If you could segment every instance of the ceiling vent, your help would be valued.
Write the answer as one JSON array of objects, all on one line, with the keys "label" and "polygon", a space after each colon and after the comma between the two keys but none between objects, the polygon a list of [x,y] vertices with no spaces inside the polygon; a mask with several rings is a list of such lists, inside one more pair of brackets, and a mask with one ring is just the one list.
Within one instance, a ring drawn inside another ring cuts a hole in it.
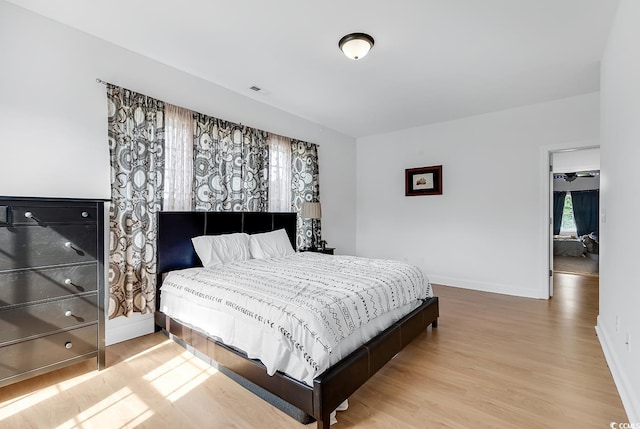
[{"label": "ceiling vent", "polygon": [[267,96],[271,94],[270,92],[266,90],[255,85],[254,85],[248,88],[258,94],[259,94],[263,96]]}]

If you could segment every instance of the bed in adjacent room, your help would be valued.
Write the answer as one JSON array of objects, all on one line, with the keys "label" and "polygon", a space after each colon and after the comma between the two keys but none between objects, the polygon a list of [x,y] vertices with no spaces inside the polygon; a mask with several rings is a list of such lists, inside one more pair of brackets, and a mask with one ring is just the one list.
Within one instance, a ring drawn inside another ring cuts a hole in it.
[{"label": "bed in adjacent room", "polygon": [[553,243],[553,251],[554,255],[565,256],[584,257],[587,252],[587,248],[581,239],[573,237],[559,236],[554,236]]},{"label": "bed in adjacent room", "polygon": [[290,213],[242,213],[160,212],[158,239],[158,309],[155,322],[179,341],[220,365],[242,384],[279,401],[316,420],[318,428],[329,428],[331,413],[359,387],[407,344],[430,325],[437,326],[438,303],[425,276],[415,267],[401,262],[293,251],[297,215]]}]

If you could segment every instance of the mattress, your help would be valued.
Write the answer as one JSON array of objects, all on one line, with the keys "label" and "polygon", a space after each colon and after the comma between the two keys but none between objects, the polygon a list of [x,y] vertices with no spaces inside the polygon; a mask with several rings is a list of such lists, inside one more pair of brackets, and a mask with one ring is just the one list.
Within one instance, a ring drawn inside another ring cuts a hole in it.
[{"label": "mattress", "polygon": [[251,358],[261,360],[270,375],[280,371],[311,386],[315,377],[420,305],[423,300],[432,296],[431,285],[418,267],[395,261],[361,258],[341,255],[333,256],[310,252],[304,252],[280,258],[258,259],[230,263],[216,268],[192,268],[169,273],[161,286],[160,311],[173,318],[244,352]]}]

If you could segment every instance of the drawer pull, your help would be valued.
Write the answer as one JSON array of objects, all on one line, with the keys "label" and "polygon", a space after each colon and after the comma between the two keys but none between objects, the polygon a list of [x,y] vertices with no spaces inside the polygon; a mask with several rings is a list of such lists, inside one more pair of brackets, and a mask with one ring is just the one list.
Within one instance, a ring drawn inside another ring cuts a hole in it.
[{"label": "drawer pull", "polygon": [[72,342],[69,341],[65,343],[65,348],[67,349],[71,349],[73,345],[72,346]]},{"label": "drawer pull", "polygon": [[74,250],[77,252],[79,252],[79,250],[73,243],[68,241],[69,242],[65,242],[64,245],[66,248]]},{"label": "drawer pull", "polygon": [[89,213],[85,211],[84,210],[81,214],[81,215],[83,218],[87,218],[89,217]]},{"label": "drawer pull", "polygon": [[34,216],[32,212],[28,211],[23,215],[28,219],[31,219],[39,223],[40,221]]},{"label": "drawer pull", "polygon": [[68,241],[64,243],[64,247],[74,250],[78,255],[84,256],[84,251],[83,251],[73,244],[72,242]]},{"label": "drawer pull", "polygon": [[83,292],[86,290],[80,285],[74,284],[72,280],[69,278],[68,278],[64,280],[64,284],[67,285],[73,285],[78,291]]},{"label": "drawer pull", "polygon": [[85,318],[83,317],[78,316],[74,315],[72,311],[70,310],[68,310],[64,312],[64,316],[67,317],[71,317],[77,321],[79,323],[81,323],[85,322]]}]

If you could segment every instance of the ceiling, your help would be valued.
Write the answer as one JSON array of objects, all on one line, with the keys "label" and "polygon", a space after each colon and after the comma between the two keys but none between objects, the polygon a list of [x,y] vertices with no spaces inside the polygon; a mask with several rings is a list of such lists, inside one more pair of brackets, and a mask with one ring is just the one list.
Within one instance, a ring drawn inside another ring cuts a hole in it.
[{"label": "ceiling", "polygon": [[[352,0],[118,0],[7,0],[15,4],[234,91],[354,137],[371,135],[582,94],[599,90],[599,64],[618,0],[398,0],[392,1]],[[375,45],[369,55],[358,61],[348,60],[338,49],[338,39],[351,32],[366,32],[374,37]],[[263,89],[259,94],[250,89],[254,85]]]}]

